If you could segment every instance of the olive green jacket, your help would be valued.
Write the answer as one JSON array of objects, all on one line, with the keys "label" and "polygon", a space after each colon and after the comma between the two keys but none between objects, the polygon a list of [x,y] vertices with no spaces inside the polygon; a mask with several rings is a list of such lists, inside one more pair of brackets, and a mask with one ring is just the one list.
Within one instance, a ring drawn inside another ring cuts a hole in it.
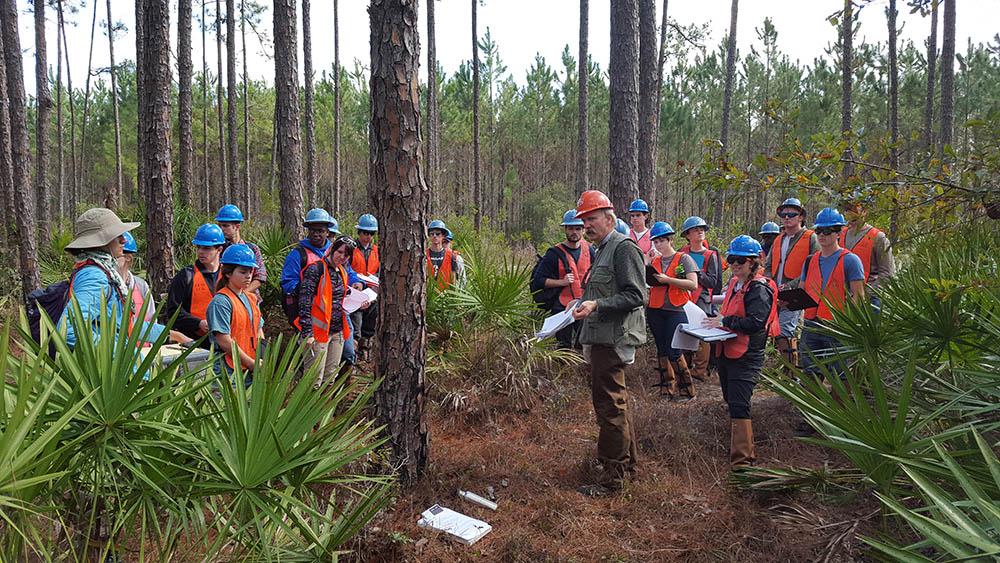
[{"label": "olive green jacket", "polygon": [[648,301],[648,294],[645,284],[645,266],[642,252],[636,242],[613,230],[596,247],[596,257],[584,279],[585,286],[582,299],[596,301],[598,309],[583,320],[579,340],[582,345],[601,344],[611,346],[626,346],[635,347],[644,343],[646,339],[644,306]]}]

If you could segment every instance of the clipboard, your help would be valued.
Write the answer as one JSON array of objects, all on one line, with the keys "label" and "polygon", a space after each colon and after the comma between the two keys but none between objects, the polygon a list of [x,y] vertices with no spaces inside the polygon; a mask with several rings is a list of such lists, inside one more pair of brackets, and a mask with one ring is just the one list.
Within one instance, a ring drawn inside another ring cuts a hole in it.
[{"label": "clipboard", "polygon": [[659,274],[653,266],[648,263],[645,267],[645,279],[646,285],[651,287],[662,286],[666,286],[670,284],[662,283],[656,279],[656,275]]},{"label": "clipboard", "polygon": [[800,288],[784,290],[778,292],[777,298],[788,303],[786,307],[788,311],[796,311],[818,307],[818,303],[812,299],[804,289]]}]

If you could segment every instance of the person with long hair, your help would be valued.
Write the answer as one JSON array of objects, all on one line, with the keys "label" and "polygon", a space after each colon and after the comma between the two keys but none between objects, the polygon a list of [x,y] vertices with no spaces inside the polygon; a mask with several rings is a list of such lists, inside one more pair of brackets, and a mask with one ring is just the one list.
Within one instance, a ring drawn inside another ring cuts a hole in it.
[{"label": "person with long hair", "polygon": [[210,330],[210,341],[214,347],[225,354],[215,365],[216,374],[224,373],[231,378],[235,368],[237,356],[242,370],[248,374],[244,381],[247,386],[252,381],[250,375],[254,371],[256,351],[263,338],[263,318],[255,297],[249,291],[256,265],[255,253],[248,246],[241,244],[233,244],[226,249],[220,260],[220,268],[214,296],[207,307],[207,318]]}]

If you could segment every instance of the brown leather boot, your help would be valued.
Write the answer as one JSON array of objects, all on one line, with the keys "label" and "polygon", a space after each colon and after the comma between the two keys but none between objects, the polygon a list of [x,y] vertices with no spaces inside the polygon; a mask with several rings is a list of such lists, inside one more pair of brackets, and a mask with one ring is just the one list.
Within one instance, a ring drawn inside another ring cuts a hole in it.
[{"label": "brown leather boot", "polygon": [[671,400],[677,398],[677,392],[675,376],[671,363],[668,357],[661,355],[658,359],[658,367],[656,370],[660,375],[660,381],[652,386],[661,388],[661,396],[666,396]]},{"label": "brown leather boot", "polygon": [[689,363],[691,373],[694,378],[701,382],[707,381],[710,356],[712,345],[709,343],[701,341],[698,349],[694,352]]},{"label": "brown leather boot", "polygon": [[[797,340],[793,338],[777,337],[775,340],[775,346],[781,357],[786,361],[797,368],[799,367],[798,361]],[[783,366],[783,374],[789,378],[797,377],[792,369],[787,366]]]},{"label": "brown leather boot", "polygon": [[688,401],[695,398],[696,393],[692,377],[686,360],[682,355],[678,360],[670,361],[678,381],[678,401]]},{"label": "brown leather boot", "polygon": [[755,451],[752,426],[752,421],[749,419],[731,419],[731,435],[730,458],[731,469],[735,471],[753,465],[755,457]]}]

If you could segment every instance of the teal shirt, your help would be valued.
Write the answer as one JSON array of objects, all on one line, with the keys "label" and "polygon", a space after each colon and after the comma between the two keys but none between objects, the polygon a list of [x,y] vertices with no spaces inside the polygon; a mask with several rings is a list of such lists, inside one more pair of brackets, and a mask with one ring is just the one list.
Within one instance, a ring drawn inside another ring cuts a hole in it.
[{"label": "teal shirt", "polygon": [[[107,306],[112,308],[115,321],[114,331],[116,332],[122,328],[123,322],[122,316],[123,302],[118,292],[113,289],[107,274],[98,266],[85,266],[77,271],[72,284],[72,299],[77,302],[96,339],[100,338],[102,330],[100,326],[102,294],[105,298]],[[67,327],[67,343],[70,348],[74,347],[77,339],[75,331],[82,327],[77,327],[68,319],[71,308],[69,301],[59,320],[58,325]],[[162,324],[146,322],[136,323],[134,329],[140,330],[139,334],[144,336],[149,328],[148,341],[155,341],[165,328]],[[128,323],[126,319],[123,325],[127,329]]]},{"label": "teal shirt", "polygon": [[[207,321],[209,325],[210,335],[210,341],[214,347],[216,344],[215,333],[230,335],[231,331],[231,326],[233,313],[231,301],[224,294],[216,294],[209,303],[206,313]],[[238,295],[253,323],[253,312],[248,295],[244,292]],[[258,318],[256,323],[259,329],[263,327],[263,318]]]}]

